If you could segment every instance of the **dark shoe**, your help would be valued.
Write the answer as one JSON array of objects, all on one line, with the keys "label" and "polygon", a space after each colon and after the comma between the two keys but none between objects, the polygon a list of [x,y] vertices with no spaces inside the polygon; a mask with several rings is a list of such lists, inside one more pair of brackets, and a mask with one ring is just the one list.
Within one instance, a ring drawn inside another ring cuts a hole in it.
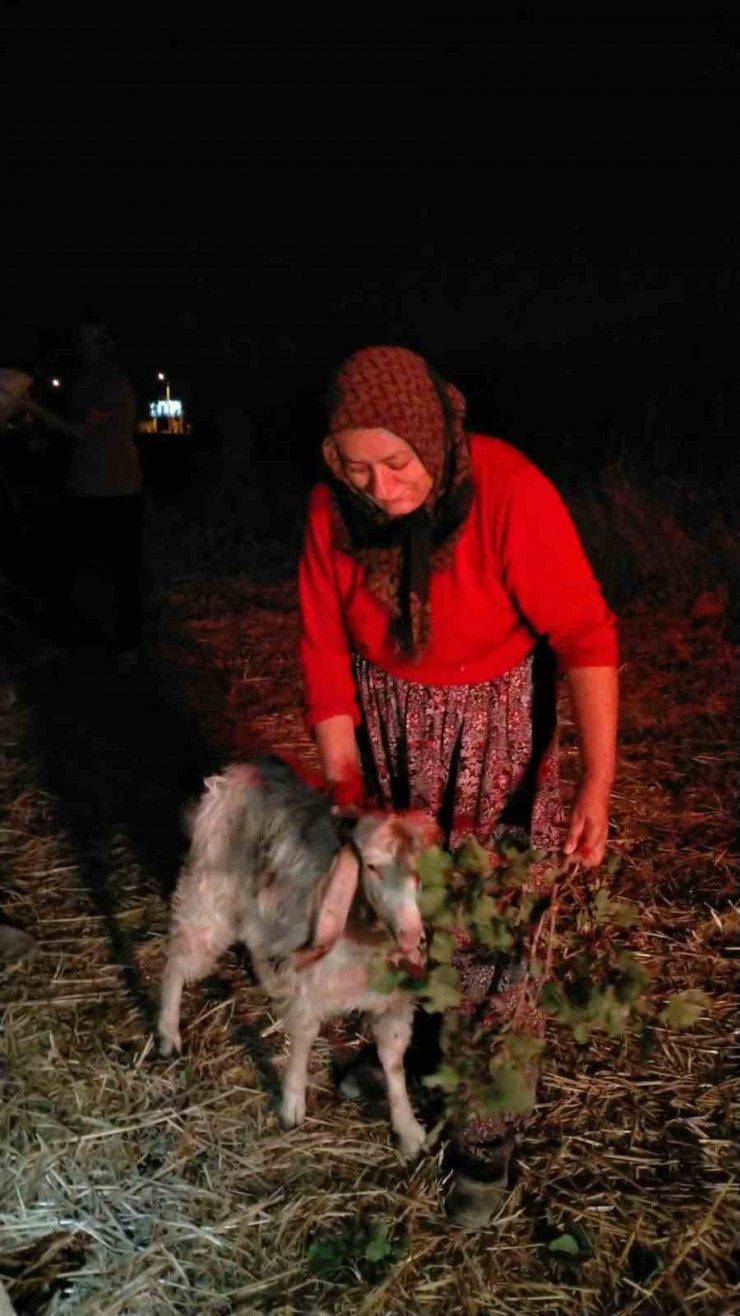
[{"label": "dark shoe", "polygon": [[455,1165],[455,1149],[452,1150],[453,1168],[446,1187],[445,1202],[445,1213],[450,1224],[466,1230],[486,1229],[501,1211],[511,1191],[512,1184],[511,1163],[514,1146],[514,1139],[501,1139],[496,1146],[485,1150],[485,1159],[474,1162],[469,1154],[462,1154]]},{"label": "dark shoe", "polygon": [[481,1181],[455,1170],[449,1183],[445,1200],[445,1214],[450,1224],[465,1230],[475,1230],[488,1228],[500,1212],[508,1197],[510,1190],[507,1183],[498,1184]]}]

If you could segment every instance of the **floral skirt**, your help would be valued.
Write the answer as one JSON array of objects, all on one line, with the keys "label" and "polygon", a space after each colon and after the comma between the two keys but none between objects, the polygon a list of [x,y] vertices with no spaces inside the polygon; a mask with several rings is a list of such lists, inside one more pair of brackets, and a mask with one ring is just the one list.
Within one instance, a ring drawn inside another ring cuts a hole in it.
[{"label": "floral skirt", "polygon": [[[354,672],[362,718],[358,742],[367,791],[382,807],[422,809],[437,819],[450,849],[471,833],[486,847],[508,838],[552,854],[559,848],[562,820],[557,751],[555,674],[549,651],[539,648],[520,664],[493,680],[470,686],[430,686],[395,678],[357,655],[354,660]],[[544,1017],[529,996],[529,981],[518,965],[492,963],[489,955],[479,960],[468,942],[461,940],[454,960],[462,996],[460,1010],[483,1025],[493,1038],[501,1026],[515,1020],[517,1028],[542,1036]],[[486,1152],[515,1130],[514,1118],[470,1120],[455,1140],[471,1159],[485,1163]],[[544,863],[529,868],[533,891],[548,864]]]}]

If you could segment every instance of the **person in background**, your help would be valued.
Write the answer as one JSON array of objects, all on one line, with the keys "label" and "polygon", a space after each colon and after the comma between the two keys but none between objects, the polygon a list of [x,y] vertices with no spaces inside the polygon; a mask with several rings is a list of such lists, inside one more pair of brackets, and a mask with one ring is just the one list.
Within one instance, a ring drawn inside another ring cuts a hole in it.
[{"label": "person in background", "polygon": [[[505,838],[552,854],[561,851],[588,868],[600,864],[605,850],[617,728],[617,650],[615,622],[589,566],[569,514],[554,487],[525,456],[503,440],[467,432],[464,397],[417,355],[403,347],[383,346],[359,350],[340,367],[331,387],[327,436],[322,444],[326,476],[311,493],[299,572],[301,623],[300,650],[307,714],[326,781],[343,807],[370,796],[384,807],[422,809],[438,819],[450,847],[470,833],[488,848]],[[473,1119],[453,1137],[447,1211],[451,1220],[467,1228],[487,1224],[506,1190],[517,1129],[514,1121]],[[467,1012],[484,1008],[492,1032],[514,1016],[540,1034],[544,1023],[514,974],[501,980],[462,943],[455,959]],[[581,778],[565,827],[558,778],[555,668],[566,674],[580,746]],[[344,1091],[355,1096],[374,1072],[364,1060]]]},{"label": "person in background", "polygon": [[[66,416],[62,417],[27,397],[25,409],[49,427],[72,441],[66,485],[67,504],[65,521],[69,537],[69,556],[64,562],[72,575],[93,558],[102,561],[109,570],[115,597],[114,634],[108,638],[119,666],[124,670],[136,665],[139,656],[142,627],[142,595],[141,584],[143,510],[142,471],[134,436],[136,420],[136,398],[130,381],[115,359],[116,344],[108,331],[101,323],[86,321],[78,327],[75,344],[76,367],[69,381]],[[69,608],[58,629],[67,641],[101,637],[102,627],[92,627]]]}]

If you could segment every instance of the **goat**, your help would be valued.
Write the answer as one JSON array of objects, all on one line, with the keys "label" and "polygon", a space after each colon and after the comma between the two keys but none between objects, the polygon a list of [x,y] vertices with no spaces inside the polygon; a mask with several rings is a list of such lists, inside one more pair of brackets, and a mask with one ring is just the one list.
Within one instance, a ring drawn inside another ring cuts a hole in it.
[{"label": "goat", "polygon": [[416,861],[422,849],[438,836],[435,824],[421,814],[364,813],[354,821],[351,842],[342,842],[340,823],[326,798],[304,783],[282,760],[268,756],[228,768],[222,775],[210,778],[193,816],[191,847],[174,893],[169,947],[163,978],[158,1029],[162,1054],[180,1050],[179,1016],[183,985],[203,977],[230,943],[242,940],[249,950],[259,982],[283,1011],[290,1052],[279,1115],[285,1128],[304,1122],[308,1055],[324,1019],[361,1009],[369,1018],[387,1080],[391,1122],[403,1154],[410,1157],[420,1150],[426,1133],[413,1114],[406,1087],[403,1059],[411,1036],[413,1004],[406,992],[378,993],[369,986],[370,967],[382,948],[419,965],[423,962],[424,931],[417,901]]}]

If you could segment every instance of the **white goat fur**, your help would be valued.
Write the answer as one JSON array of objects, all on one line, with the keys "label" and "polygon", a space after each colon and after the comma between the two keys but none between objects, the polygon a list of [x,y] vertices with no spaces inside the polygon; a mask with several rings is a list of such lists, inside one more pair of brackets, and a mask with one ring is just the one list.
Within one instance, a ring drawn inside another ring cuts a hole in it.
[{"label": "white goat fur", "polygon": [[[368,1015],[387,1080],[391,1122],[404,1155],[413,1156],[426,1137],[411,1108],[405,1083],[404,1056],[411,1037],[413,1005],[405,993],[379,994],[368,987],[369,967],[378,950],[378,934],[368,940],[367,923],[357,917],[368,904],[406,952],[412,953],[424,937],[416,899],[415,861],[430,836],[430,821],[417,815],[364,814],[357,822],[352,841],[361,861],[358,889],[346,928],[338,928],[329,950],[300,968],[300,950],[315,941],[328,886],[327,877],[340,849],[336,822],[324,798],[300,781],[289,767],[274,758],[228,768],[222,776],[211,778],[193,818],[191,847],[174,895],[169,951],[163,977],[159,1029],[163,1055],[180,1049],[179,1017],[182,987],[205,976],[228,945],[241,940],[247,945],[260,983],[280,1007],[290,1044],[290,1057],[284,1081],[280,1117],[285,1128],[301,1124],[304,1118],[308,1055],[323,1020],[359,1009]],[[334,872],[348,856],[343,850]]]}]

